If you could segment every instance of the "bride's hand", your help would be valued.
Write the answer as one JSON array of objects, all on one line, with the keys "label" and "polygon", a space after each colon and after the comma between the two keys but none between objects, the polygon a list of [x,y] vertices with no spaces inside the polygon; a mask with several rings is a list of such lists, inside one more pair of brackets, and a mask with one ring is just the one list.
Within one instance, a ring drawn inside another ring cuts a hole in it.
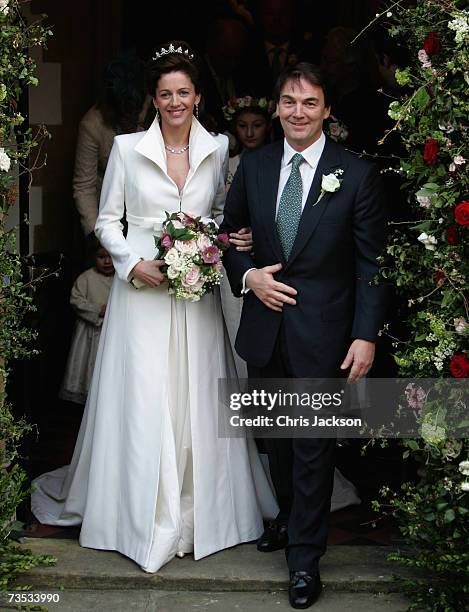
[{"label": "bride's hand", "polygon": [[166,263],[162,260],[142,260],[135,265],[131,272],[132,275],[140,280],[150,287],[158,287],[165,279],[164,275],[160,272],[160,267]]},{"label": "bride's hand", "polygon": [[242,228],[236,233],[230,233],[230,243],[236,246],[236,250],[240,251],[251,252],[253,247],[253,243],[251,230],[250,226],[246,228]]}]

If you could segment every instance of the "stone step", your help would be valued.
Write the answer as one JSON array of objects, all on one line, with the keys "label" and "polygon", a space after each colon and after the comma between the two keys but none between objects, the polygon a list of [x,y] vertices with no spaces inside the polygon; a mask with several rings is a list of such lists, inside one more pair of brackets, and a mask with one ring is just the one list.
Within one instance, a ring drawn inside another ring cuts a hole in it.
[{"label": "stone step", "polygon": [[[221,592],[138,590],[131,590],[67,590],[54,592],[59,601],[46,604],[50,612],[183,612],[204,610],[210,612],[291,612],[286,591],[266,592]],[[336,612],[343,609],[349,612],[402,612],[407,608],[409,603],[402,595],[394,593],[381,594],[329,592],[326,586],[321,596],[312,609],[316,612]],[[1,612],[13,609],[0,605]]]},{"label": "stone step", "polygon": [[[269,592],[287,589],[288,575],[283,550],[272,553],[259,553],[254,544],[246,544],[222,551],[195,562],[191,554],[182,559],[176,558],[155,574],[144,573],[133,561],[115,552],[101,551],[80,547],[77,541],[64,539],[28,538],[24,545],[39,554],[51,554],[58,558],[57,565],[50,567],[37,567],[21,577],[22,584],[31,584],[37,589],[61,589],[122,590],[145,590],[223,592]],[[321,563],[321,578],[328,591],[374,593],[390,593],[399,591],[392,574],[408,577],[413,573],[385,559],[392,548],[383,546],[330,546]]]}]

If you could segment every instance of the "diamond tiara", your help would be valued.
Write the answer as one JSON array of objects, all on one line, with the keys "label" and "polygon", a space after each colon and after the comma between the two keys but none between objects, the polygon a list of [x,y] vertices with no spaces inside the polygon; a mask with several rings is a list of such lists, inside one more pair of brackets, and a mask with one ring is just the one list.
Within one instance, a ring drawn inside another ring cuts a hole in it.
[{"label": "diamond tiara", "polygon": [[181,46],[177,48],[171,43],[167,49],[162,47],[160,51],[155,53],[155,54],[152,58],[153,61],[157,60],[165,55],[174,53],[178,53],[183,55],[190,60],[194,58],[193,54],[189,53],[188,49],[183,50]]}]

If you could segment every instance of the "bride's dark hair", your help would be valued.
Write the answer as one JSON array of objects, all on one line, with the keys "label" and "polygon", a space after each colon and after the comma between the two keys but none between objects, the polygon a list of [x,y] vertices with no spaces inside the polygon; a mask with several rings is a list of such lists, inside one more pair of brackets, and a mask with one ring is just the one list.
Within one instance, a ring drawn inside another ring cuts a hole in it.
[{"label": "bride's dark hair", "polygon": [[[197,94],[201,94],[200,83],[200,72],[196,56],[194,52],[188,44],[184,41],[172,40],[158,47],[149,61],[146,66],[146,84],[149,94],[154,97],[158,82],[162,75],[177,71],[182,71],[189,77],[193,84]],[[172,44],[173,49],[182,49],[182,52],[169,52],[158,56],[162,49],[168,50]]]}]

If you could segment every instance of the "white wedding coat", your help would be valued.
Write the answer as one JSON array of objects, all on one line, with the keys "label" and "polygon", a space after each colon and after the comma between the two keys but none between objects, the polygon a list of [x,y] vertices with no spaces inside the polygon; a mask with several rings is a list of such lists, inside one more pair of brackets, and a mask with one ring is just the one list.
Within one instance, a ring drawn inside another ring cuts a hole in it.
[{"label": "white wedding coat", "polygon": [[[181,496],[185,495],[180,457],[187,450],[184,472],[193,467],[192,509],[194,558],[198,559],[219,550],[259,537],[263,530],[262,515],[274,517],[278,510],[255,449],[245,438],[225,439],[217,437],[217,378],[234,376],[234,368],[221,309],[219,293],[209,294],[196,303],[181,302],[168,294],[166,286],[136,290],[128,281],[130,271],[141,258],[150,259],[155,256],[154,236],[160,229],[164,213],[180,210],[177,185],[167,176],[164,144],[157,120],[148,131],[115,137],[102,189],[100,210],[95,230],[100,241],[112,256],[116,273],[104,322],[91,388],[71,465],[36,478],[31,510],[42,523],[62,525],[82,524],[80,544],[87,547],[120,551],[149,571],[156,571],[184,547]],[[224,178],[228,141],[223,137],[213,138],[194,118],[190,135],[190,168],[182,198],[182,211],[211,218],[221,212],[225,191]],[[125,201],[128,223],[127,239],[121,232]],[[174,406],[183,407],[176,415]]]}]

